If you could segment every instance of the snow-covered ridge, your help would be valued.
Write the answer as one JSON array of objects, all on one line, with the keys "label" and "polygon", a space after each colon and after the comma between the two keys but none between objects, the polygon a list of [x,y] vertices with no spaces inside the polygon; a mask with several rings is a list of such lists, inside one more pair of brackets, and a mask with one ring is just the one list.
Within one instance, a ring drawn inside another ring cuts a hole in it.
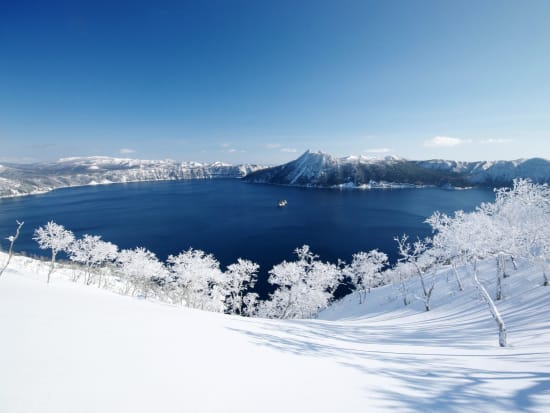
[{"label": "snow-covered ridge", "polygon": [[0,198],[42,193],[58,188],[79,186],[147,181],[198,179],[223,178],[240,178],[252,172],[264,168],[259,165],[245,164],[236,166],[220,162],[209,163],[189,162],[178,162],[171,160],[141,160],[135,159],[96,156],[92,157],[79,157],[63,158],[55,162],[48,162],[29,164],[4,164],[0,169]]},{"label": "snow-covered ridge", "polygon": [[325,153],[306,151],[303,155],[289,163],[255,172],[247,176],[246,180],[250,182],[267,183],[313,187],[356,188],[394,188],[431,185],[438,186],[468,187],[473,185],[484,186],[498,186],[508,185],[516,178],[527,178],[539,183],[550,182],[550,162],[542,158],[523,159],[511,161],[489,161],[467,162],[440,160],[413,161],[394,156],[389,156],[382,159],[375,159],[363,156],[352,156],[337,158]]}]

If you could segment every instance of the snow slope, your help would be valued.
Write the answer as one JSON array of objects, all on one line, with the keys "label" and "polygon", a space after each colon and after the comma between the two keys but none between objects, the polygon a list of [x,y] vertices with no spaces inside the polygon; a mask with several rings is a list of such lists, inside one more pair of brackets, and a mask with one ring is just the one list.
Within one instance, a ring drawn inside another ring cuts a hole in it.
[{"label": "snow slope", "polygon": [[[425,313],[419,301],[403,308],[397,290],[390,285],[372,291],[366,304],[358,305],[357,296],[351,295],[324,311],[320,320],[283,321],[241,318],[192,310],[126,297],[68,281],[71,270],[58,270],[49,285],[45,284],[46,265],[26,258],[15,257],[0,282],[0,412],[258,412],[345,412],[386,411],[505,412],[516,411],[541,412],[550,410],[550,323],[547,316],[550,305],[550,290],[540,286],[540,275],[526,268],[506,279],[506,300],[498,305],[508,323],[510,348],[498,348],[494,322],[465,276],[466,292],[456,293],[452,280],[447,284],[444,274],[439,275],[434,293],[433,312]],[[491,275],[492,265],[488,262],[484,268],[487,277]],[[0,263],[4,262],[6,254],[0,254]],[[417,286],[410,285],[411,297]]]}]

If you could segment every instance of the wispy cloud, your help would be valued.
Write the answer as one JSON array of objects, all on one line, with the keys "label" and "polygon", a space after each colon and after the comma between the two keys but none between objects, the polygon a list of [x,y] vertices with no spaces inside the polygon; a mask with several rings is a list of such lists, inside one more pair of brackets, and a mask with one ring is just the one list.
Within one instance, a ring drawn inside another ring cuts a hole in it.
[{"label": "wispy cloud", "polygon": [[136,152],[136,150],[129,148],[123,148],[119,150],[119,153],[122,154],[132,154]]},{"label": "wispy cloud", "polygon": [[496,139],[492,138],[488,138],[490,139],[486,139],[480,140],[480,143],[485,144],[501,144],[506,143],[513,142],[513,139],[503,138],[498,138]]},{"label": "wispy cloud", "polygon": [[373,148],[365,150],[366,153],[378,154],[382,154],[391,152],[391,149],[389,148]]},{"label": "wispy cloud", "polygon": [[269,143],[264,146],[269,150],[277,150],[281,152],[290,153],[296,153],[297,151],[297,149],[288,147],[283,147],[283,145],[278,143]]},{"label": "wispy cloud", "polygon": [[0,157],[0,162],[13,163],[23,163],[36,162],[37,160],[36,158],[30,157]]},{"label": "wispy cloud", "polygon": [[453,147],[464,143],[469,141],[458,138],[451,137],[445,136],[436,136],[424,142],[424,146],[429,147]]},{"label": "wispy cloud", "polygon": [[221,146],[223,148],[227,148],[231,147],[231,144],[227,143],[222,143]]},{"label": "wispy cloud", "polygon": [[36,143],[34,144],[26,145],[27,148],[38,149],[47,149],[56,147],[58,146],[54,143]]}]

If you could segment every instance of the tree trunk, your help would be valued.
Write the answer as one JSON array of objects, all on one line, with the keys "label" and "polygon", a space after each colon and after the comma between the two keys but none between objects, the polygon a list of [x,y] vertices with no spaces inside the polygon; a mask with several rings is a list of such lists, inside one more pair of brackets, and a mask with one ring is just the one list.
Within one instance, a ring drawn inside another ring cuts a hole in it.
[{"label": "tree trunk", "polygon": [[416,265],[415,265],[417,272],[418,275],[420,279],[422,288],[423,288],[424,298],[425,309],[426,311],[430,311],[430,303],[431,295],[433,291],[434,287],[434,283],[428,290],[426,287],[424,279],[422,270]]},{"label": "tree trunk", "polygon": [[495,296],[497,301],[501,300],[503,298],[503,294],[502,290],[503,286],[503,281],[505,270],[504,265],[505,267],[505,258],[504,254],[500,253],[501,254],[498,254],[496,259],[497,263],[497,277],[496,292],[496,296]]},{"label": "tree trunk", "polygon": [[543,261],[540,262],[540,267],[542,272],[543,278],[543,286],[549,286],[550,284],[549,280],[547,275],[546,264],[543,259]]},{"label": "tree trunk", "polygon": [[476,286],[480,292],[482,297],[486,302],[492,315],[496,322],[499,330],[499,344],[502,348],[507,346],[507,333],[505,324],[495,304],[487,291],[481,283],[478,278],[477,261],[474,261],[474,279]]},{"label": "tree trunk", "polygon": [[54,270],[55,260],[56,254],[57,253],[52,250],[52,255],[50,267],[49,271],[47,275],[47,283],[51,282],[50,281],[50,277],[52,273]]},{"label": "tree trunk", "polygon": [[515,271],[519,270],[518,269],[517,264],[515,260],[514,256],[511,256],[510,258],[513,265]]},{"label": "tree trunk", "polygon": [[409,303],[407,297],[407,295],[408,291],[406,286],[405,281],[402,277],[401,273],[400,276],[400,285],[401,285],[400,289],[402,294],[404,306],[407,306]]},{"label": "tree trunk", "polygon": [[459,290],[460,291],[464,291],[464,290],[460,277],[456,268],[456,264],[452,263],[452,267],[455,277]]},{"label": "tree trunk", "polygon": [[7,261],[3,267],[0,271],[0,276],[3,276],[2,275],[8,266],[12,258],[13,254],[13,247],[15,242],[18,238],[20,233],[21,227],[23,226],[24,222],[22,222],[16,221],[18,225],[15,236],[12,237],[10,241],[10,245],[8,253],[8,257]]}]

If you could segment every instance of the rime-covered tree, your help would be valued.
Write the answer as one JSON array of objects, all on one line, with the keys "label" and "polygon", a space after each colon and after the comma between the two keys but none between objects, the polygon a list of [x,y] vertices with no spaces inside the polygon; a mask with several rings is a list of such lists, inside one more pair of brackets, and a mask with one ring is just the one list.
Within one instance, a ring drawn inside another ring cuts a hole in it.
[{"label": "rime-covered tree", "polygon": [[200,250],[190,249],[175,256],[173,255],[169,256],[167,261],[169,265],[170,275],[169,288],[174,290],[180,303],[189,307],[212,311],[221,312],[225,311],[225,300],[228,294],[226,276],[220,269],[219,263],[212,254],[207,254]]},{"label": "rime-covered tree", "polygon": [[121,275],[126,281],[126,293],[130,293],[133,295],[140,294],[147,298],[148,294],[157,286],[158,282],[166,278],[167,271],[163,263],[159,261],[154,253],[142,247],[138,247],[134,249],[125,249],[120,252],[117,257],[117,264],[120,270]]},{"label": "rime-covered tree", "polygon": [[370,289],[384,284],[384,278],[382,270],[388,263],[388,258],[386,254],[375,249],[368,252],[360,252],[353,255],[351,264],[347,267],[344,268],[344,273],[349,277],[359,293],[359,302],[362,303],[366,297],[367,290],[370,293]]},{"label": "rime-covered tree", "polygon": [[503,319],[496,305],[484,286],[479,279],[478,268],[478,261],[492,256],[494,249],[494,239],[491,233],[493,226],[490,216],[485,213],[481,210],[477,210],[471,213],[458,212],[452,217],[447,217],[439,221],[436,229],[436,236],[440,235],[449,242],[449,247],[458,249],[467,263],[472,265],[474,283],[481,296],[487,304],[491,314],[495,320],[499,333],[499,345],[503,347],[507,345],[507,330]]},{"label": "rime-covered tree", "polygon": [[411,244],[407,235],[402,235],[404,236],[394,238],[398,245],[398,252],[400,256],[400,262],[407,263],[411,265],[419,279],[422,287],[424,305],[426,311],[430,311],[431,305],[431,298],[435,285],[435,281],[432,277],[430,284],[427,284],[426,275],[427,270],[433,267],[435,262],[434,257],[428,253],[429,245],[430,240],[417,240]]},{"label": "rime-covered tree", "polygon": [[[496,201],[491,204],[483,205],[485,213],[491,216],[501,235],[497,250],[501,256],[499,266],[504,267],[503,255],[522,256],[528,259],[540,268],[543,276],[544,286],[549,284],[547,273],[547,262],[550,250],[550,207],[550,187],[546,185],[536,184],[524,179],[516,179],[512,188],[501,188],[496,191]],[[502,267],[501,272],[506,270]]]},{"label": "rime-covered tree", "polygon": [[258,276],[259,265],[251,261],[238,258],[237,262],[228,266],[225,273],[227,290],[228,290],[227,309],[230,313],[237,314],[242,314],[243,310],[243,299],[247,290],[254,287]]},{"label": "rime-covered tree", "polygon": [[243,296],[243,301],[242,314],[243,316],[252,317],[258,314],[258,308],[260,303],[259,298],[259,294],[253,292],[249,292]]},{"label": "rime-covered tree", "polygon": [[21,229],[24,224],[24,222],[15,221],[18,225],[15,235],[11,235],[6,238],[10,243],[10,246],[8,252],[8,257],[6,262],[2,268],[0,270],[0,278],[8,266],[12,258],[13,254],[13,247],[16,240],[18,239],[20,232]]},{"label": "rime-covered tree", "polygon": [[395,287],[401,295],[403,301],[403,305],[406,306],[410,304],[409,293],[409,287],[408,280],[416,275],[416,271],[410,263],[404,262],[399,262],[393,267],[388,269],[384,272],[384,276],[389,282],[393,283]]},{"label": "rime-covered tree", "polygon": [[[118,247],[112,243],[101,240],[101,236],[91,235],[85,234],[82,238],[75,241],[69,248],[69,258],[73,261],[82,264],[85,268],[85,277],[84,281],[86,285],[90,284],[92,279],[91,274],[92,270],[108,262],[112,261],[117,258]],[[101,284],[101,275],[98,281],[98,288]]]},{"label": "rime-covered tree", "polygon": [[50,268],[47,275],[47,282],[49,283],[51,274],[54,270],[56,257],[59,252],[64,251],[66,252],[74,241],[74,236],[71,231],[64,228],[64,226],[58,224],[50,220],[45,226],[40,227],[35,230],[33,240],[37,241],[40,249],[51,249],[51,261]]},{"label": "rime-covered tree", "polygon": [[[453,272],[459,290],[463,292],[464,288],[457,268],[466,263],[465,262],[465,257],[460,244],[456,242],[454,235],[446,231],[439,231],[439,229],[444,227],[449,224],[452,218],[445,214],[444,214],[437,211],[425,221],[432,227],[435,234],[432,240],[431,254],[441,263],[449,263]],[[461,211],[456,211],[455,217],[461,216],[465,212]]]},{"label": "rime-covered tree", "polygon": [[283,262],[270,269],[268,282],[278,287],[271,295],[269,300],[262,302],[258,311],[259,315],[270,318],[310,318],[327,306],[342,276],[341,270],[336,265],[319,261],[317,256],[310,251],[309,246],[305,245],[295,250],[298,260],[294,262]]}]

